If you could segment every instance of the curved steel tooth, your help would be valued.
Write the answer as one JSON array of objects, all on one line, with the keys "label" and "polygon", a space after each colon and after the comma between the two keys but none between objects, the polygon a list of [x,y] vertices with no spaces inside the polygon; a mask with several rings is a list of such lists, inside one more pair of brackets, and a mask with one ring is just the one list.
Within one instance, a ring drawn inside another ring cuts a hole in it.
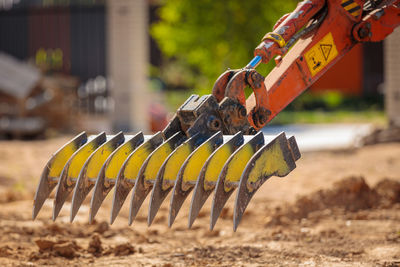
[{"label": "curved steel tooth", "polygon": [[55,152],[47,163],[43,171],[35,194],[33,206],[32,218],[35,219],[38,213],[43,205],[44,201],[47,199],[51,192],[57,184],[62,171],[65,165],[71,157],[81,146],[87,142],[87,135],[84,131],[67,143],[56,152]]},{"label": "curved steel tooth", "polygon": [[226,202],[230,196],[236,188],[240,180],[241,175],[246,166],[247,163],[254,154],[264,143],[264,136],[262,132],[259,132],[249,141],[236,150],[235,153],[230,156],[228,160],[225,164],[220,174],[215,188],[215,192],[212,204],[210,225],[210,229],[213,229],[220,214]]},{"label": "curved steel tooth", "polygon": [[158,172],[161,166],[167,157],[180,145],[186,140],[186,136],[182,133],[178,132],[166,141],[150,154],[143,164],[140,170],[136,180],[132,195],[130,208],[129,219],[129,225],[131,225],[137,214],[143,202],[148,194],[152,188]]},{"label": "curved steel tooth", "polygon": [[188,224],[189,228],[191,227],[198,215],[205,202],[214,189],[220,173],[225,163],[232,154],[238,147],[242,145],[244,141],[243,134],[239,132],[226,142],[218,148],[212,154],[207,160],[202,168],[198,179],[195,186],[191,203],[189,214],[189,220]]},{"label": "curved steel tooth", "polygon": [[54,202],[53,211],[53,220],[56,219],[63,205],[71,191],[72,191],[76,181],[86,161],[93,152],[102,144],[107,140],[106,133],[102,132],[77,150],[71,157],[65,166],[61,174],[58,184]]},{"label": "curved steel tooth", "polygon": [[70,222],[72,222],[84,200],[93,187],[98,176],[105,162],[112,152],[120,146],[124,141],[124,136],[122,132],[120,132],[112,137],[103,144],[96,149],[89,157],[85,163],[80,173],[74,189],[72,200],[72,205],[70,217]]},{"label": "curved steel tooth", "polygon": [[143,163],[150,154],[153,151],[160,145],[163,143],[163,137],[161,132],[159,132],[154,135],[147,141],[142,144],[131,153],[123,164],[119,173],[117,177],[112,205],[111,216],[111,224],[113,223],[121,208],[126,198],[130,191],[133,187],[138,174],[141,167]]},{"label": "curved steel tooth", "polygon": [[223,143],[223,137],[222,132],[218,132],[211,137],[193,151],[185,161],[182,166],[179,172],[174,186],[170,204],[170,207],[168,221],[169,227],[171,227],[184,201],[187,197],[194,187],[199,176],[201,170],[204,164],[209,157],[215,150],[218,147]]},{"label": "curved steel tooth", "polygon": [[100,207],[105,198],[114,186],[117,178],[118,173],[127,157],[141,144],[144,142],[144,137],[142,132],[140,132],[134,136],[129,138],[126,142],[116,149],[109,157],[106,162],[103,166],[96,181],[91,201],[90,208],[89,223],[92,222]]},{"label": "curved steel tooth", "polygon": [[148,225],[152,225],[151,224],[162,203],[166,197],[173,187],[179,171],[182,165],[187,158],[193,151],[197,147],[204,141],[204,137],[197,135],[192,137],[179,146],[170,154],[162,165],[157,175],[152,191],[149,207],[148,218]]},{"label": "curved steel tooth", "polygon": [[296,166],[295,161],[301,157],[294,137],[292,137],[287,140],[285,134],[281,133],[274,139],[261,148],[251,159],[247,165],[240,180],[239,186],[236,198],[234,210],[234,230],[235,232],[241,220],[243,214],[248,204],[255,193],[267,179],[273,176],[283,177],[289,174]]}]

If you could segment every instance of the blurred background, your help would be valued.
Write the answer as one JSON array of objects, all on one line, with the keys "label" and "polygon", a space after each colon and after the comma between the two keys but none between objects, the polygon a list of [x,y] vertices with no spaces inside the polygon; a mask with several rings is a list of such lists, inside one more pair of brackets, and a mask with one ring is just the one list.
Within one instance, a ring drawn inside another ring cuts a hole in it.
[{"label": "blurred background", "polygon": [[[75,133],[82,130],[91,132],[142,131],[147,133],[161,130],[166,124],[171,115],[191,93],[209,94],[216,78],[228,68],[242,68],[252,58],[253,50],[265,33],[270,30],[278,18],[294,9],[297,1],[268,1],[268,9],[263,1],[250,1],[244,5],[241,0],[224,1],[98,0],[0,0],[0,138],[31,138],[55,135],[59,133]],[[399,38],[399,32],[383,43],[368,43],[359,45],[348,54],[321,79],[272,121],[272,125],[330,123],[365,123],[381,126],[387,125],[388,120],[384,113],[385,77],[385,57],[390,49],[390,41],[395,45]],[[258,69],[264,76],[273,67],[272,63]],[[391,69],[395,68],[400,69],[399,64],[394,64]]]},{"label": "blurred background", "polygon": [[[114,192],[109,193],[92,225],[87,222],[91,197],[87,197],[73,224],[69,223],[71,202],[68,198],[56,222],[52,221],[54,189],[36,220],[32,221],[32,203],[42,172],[48,170],[47,162],[53,153],[81,131],[92,133],[143,132],[147,134],[163,129],[175,110],[192,94],[210,94],[216,78],[228,68],[243,68],[253,57],[253,50],[281,16],[293,10],[298,1],[292,0],[191,0],[0,0],[0,266],[13,266],[212,266],[400,266],[400,28],[383,42],[359,44],[316,83],[278,115],[262,132],[274,135],[282,131],[295,136],[302,155],[295,170],[286,178],[272,177],[252,199],[237,233],[232,232],[234,196],[230,198],[213,233],[208,231],[211,197],[190,231],[186,229],[190,200],[185,203],[173,228],[167,226],[169,200],[164,202],[151,229],[147,227],[148,197],[132,227],[128,226],[129,204],[125,203],[115,224],[108,226]],[[265,76],[274,67],[273,63],[256,68]]]}]

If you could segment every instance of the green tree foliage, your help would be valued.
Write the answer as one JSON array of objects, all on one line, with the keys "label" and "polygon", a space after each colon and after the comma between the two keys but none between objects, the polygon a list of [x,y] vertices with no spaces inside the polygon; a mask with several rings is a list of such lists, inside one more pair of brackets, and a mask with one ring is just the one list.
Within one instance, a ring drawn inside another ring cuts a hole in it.
[{"label": "green tree foliage", "polygon": [[[177,0],[166,0],[160,9],[160,21],[151,26],[151,33],[158,43],[161,50],[168,59],[167,63],[161,71],[161,76],[169,83],[180,83],[200,89],[204,92],[209,92],[212,85],[219,75],[228,68],[243,68],[252,58],[254,49],[259,43],[264,34],[271,30],[276,21],[283,15],[294,10],[297,1],[291,0],[268,0],[264,1],[254,0],[245,1],[241,0],[195,0],[191,1]],[[266,74],[267,69],[259,69],[261,73]]]}]

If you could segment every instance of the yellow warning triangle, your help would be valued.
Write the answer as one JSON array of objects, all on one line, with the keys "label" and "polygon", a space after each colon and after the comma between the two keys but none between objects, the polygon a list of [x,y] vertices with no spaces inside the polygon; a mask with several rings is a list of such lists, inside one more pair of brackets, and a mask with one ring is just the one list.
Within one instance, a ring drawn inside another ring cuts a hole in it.
[{"label": "yellow warning triangle", "polygon": [[332,45],[330,44],[320,44],[320,47],[323,55],[326,61],[328,60],[330,53],[332,49]]}]

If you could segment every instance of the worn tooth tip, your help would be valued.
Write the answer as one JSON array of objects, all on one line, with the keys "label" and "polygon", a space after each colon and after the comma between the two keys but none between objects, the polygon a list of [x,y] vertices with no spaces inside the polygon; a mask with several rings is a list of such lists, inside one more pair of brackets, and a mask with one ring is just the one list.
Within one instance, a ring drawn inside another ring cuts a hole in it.
[{"label": "worn tooth tip", "polygon": [[235,233],[240,223],[242,217],[242,213],[241,215],[237,210],[234,210],[233,226],[233,230]]},{"label": "worn tooth tip", "polygon": [[57,206],[55,206],[53,210],[52,220],[55,221],[59,214],[61,208],[60,208]]},{"label": "worn tooth tip", "polygon": [[150,226],[151,225],[153,220],[153,216],[149,213],[147,221],[148,226]]},{"label": "worn tooth tip", "polygon": [[189,221],[188,225],[189,229],[191,228],[194,223],[195,219],[196,221],[197,215],[192,214],[193,211],[191,210],[189,214]]},{"label": "worn tooth tip", "polygon": [[37,216],[38,213],[36,212],[35,205],[32,212],[32,220],[35,220]]},{"label": "worn tooth tip", "polygon": [[114,220],[115,220],[113,212],[113,210],[112,210],[110,218],[110,224],[113,224]]},{"label": "worn tooth tip", "polygon": [[215,226],[215,222],[213,220],[210,224],[210,231],[212,231],[213,230]]},{"label": "worn tooth tip", "polygon": [[72,223],[76,215],[76,211],[75,213],[74,209],[71,210],[70,218],[70,222]]},{"label": "worn tooth tip", "polygon": [[111,225],[114,223],[115,219],[115,218],[112,214],[110,220],[110,225]]},{"label": "worn tooth tip", "polygon": [[134,220],[130,215],[128,225],[131,226]]},{"label": "worn tooth tip", "polygon": [[148,216],[148,225],[149,227],[152,223],[155,217],[155,214],[151,211],[149,211]]},{"label": "worn tooth tip", "polygon": [[239,224],[238,217],[237,218],[234,214],[233,225],[233,230],[235,233],[237,229]]},{"label": "worn tooth tip", "polygon": [[193,224],[194,220],[193,221],[189,215],[189,220],[188,227],[190,230]]}]

